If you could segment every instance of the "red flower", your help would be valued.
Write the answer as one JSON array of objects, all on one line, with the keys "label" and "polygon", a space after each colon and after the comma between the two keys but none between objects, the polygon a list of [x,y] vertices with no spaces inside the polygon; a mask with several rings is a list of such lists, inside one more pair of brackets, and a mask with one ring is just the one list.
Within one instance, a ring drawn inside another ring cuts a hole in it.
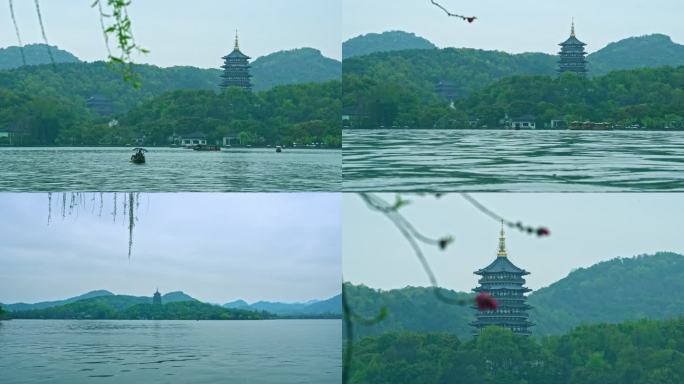
[{"label": "red flower", "polygon": [[495,310],[497,307],[497,303],[495,299],[488,293],[484,292],[481,292],[476,296],[475,300],[480,311],[487,310]]},{"label": "red flower", "polygon": [[548,228],[544,227],[539,227],[536,232],[537,236],[541,237],[550,235],[550,231]]},{"label": "red flower", "polygon": [[475,17],[467,17],[466,20],[470,23],[471,23],[477,18]]}]

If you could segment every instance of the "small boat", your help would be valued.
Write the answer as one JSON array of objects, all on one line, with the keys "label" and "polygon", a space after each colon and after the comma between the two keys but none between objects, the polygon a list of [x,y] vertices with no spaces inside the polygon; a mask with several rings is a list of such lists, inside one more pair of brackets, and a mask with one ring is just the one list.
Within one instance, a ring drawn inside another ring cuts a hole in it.
[{"label": "small boat", "polygon": [[143,148],[134,148],[133,151],[135,152],[131,157],[130,161],[135,164],[144,164],[146,161],[144,153],[148,151],[147,150]]},{"label": "small boat", "polygon": [[283,152],[282,151],[282,147],[280,146],[276,146],[276,149],[275,149],[277,153]]},{"label": "small boat", "polygon": [[221,147],[217,145],[195,145],[195,146],[191,148],[196,151],[220,151],[221,149]]}]

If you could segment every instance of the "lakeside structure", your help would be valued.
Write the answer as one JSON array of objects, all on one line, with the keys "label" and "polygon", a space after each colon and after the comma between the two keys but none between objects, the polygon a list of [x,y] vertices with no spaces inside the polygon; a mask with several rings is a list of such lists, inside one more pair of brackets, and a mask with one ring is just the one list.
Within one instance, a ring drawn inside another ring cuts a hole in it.
[{"label": "lakeside structure", "polygon": [[531,335],[530,327],[534,325],[529,319],[528,311],[532,307],[526,303],[525,293],[532,291],[524,286],[525,282],[523,276],[528,275],[529,272],[514,265],[508,257],[505,242],[504,224],[502,220],[499,242],[499,248],[496,259],[485,268],[477,270],[473,273],[482,277],[478,280],[479,286],[472,291],[489,293],[498,303],[496,310],[489,310],[477,311],[477,320],[470,323],[474,328],[473,332],[476,336],[485,326],[498,326],[510,329],[514,334]]},{"label": "lakeside structure", "polygon": [[161,305],[162,303],[162,298],[160,293],[157,289],[153,296],[153,305]]},{"label": "lakeside structure", "polygon": [[221,68],[223,68],[222,81],[220,86],[223,90],[229,87],[236,87],[250,91],[252,90],[250,67],[249,63],[250,57],[241,52],[239,45],[238,34],[236,30],[234,47],[233,51],[228,55],[223,57],[224,63]]},{"label": "lakeside structure", "polygon": [[575,27],[573,19],[571,29],[571,35],[567,40],[559,44],[562,50],[559,53],[560,59],[558,63],[558,73],[561,74],[565,72],[572,72],[585,77],[587,73],[586,63],[586,53],[584,47],[587,45],[578,39],[575,34]]}]

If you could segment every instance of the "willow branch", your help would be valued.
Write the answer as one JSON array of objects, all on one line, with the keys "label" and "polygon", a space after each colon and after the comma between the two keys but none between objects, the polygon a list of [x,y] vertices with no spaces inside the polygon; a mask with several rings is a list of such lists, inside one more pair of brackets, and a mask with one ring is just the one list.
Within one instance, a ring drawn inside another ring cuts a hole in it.
[{"label": "willow branch", "polygon": [[22,61],[23,66],[27,66],[26,59],[24,49],[19,30],[17,21],[15,16],[13,4],[13,0],[9,0],[9,5],[10,13],[13,23],[20,50]]},{"label": "willow branch", "polygon": [[47,51],[52,65],[55,66],[55,63],[51,48],[49,44],[45,30],[41,12],[40,7],[39,0],[34,0],[35,5],[39,23],[43,39],[47,48]]}]

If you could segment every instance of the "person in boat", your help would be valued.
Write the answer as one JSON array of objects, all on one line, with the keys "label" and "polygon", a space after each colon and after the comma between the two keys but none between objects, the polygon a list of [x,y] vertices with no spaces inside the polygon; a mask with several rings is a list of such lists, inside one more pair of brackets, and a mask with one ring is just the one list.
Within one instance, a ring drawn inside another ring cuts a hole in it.
[{"label": "person in boat", "polygon": [[136,148],[132,150],[136,152],[132,155],[131,160],[131,161],[136,162],[145,162],[145,157],[144,153],[148,151],[143,148]]}]

